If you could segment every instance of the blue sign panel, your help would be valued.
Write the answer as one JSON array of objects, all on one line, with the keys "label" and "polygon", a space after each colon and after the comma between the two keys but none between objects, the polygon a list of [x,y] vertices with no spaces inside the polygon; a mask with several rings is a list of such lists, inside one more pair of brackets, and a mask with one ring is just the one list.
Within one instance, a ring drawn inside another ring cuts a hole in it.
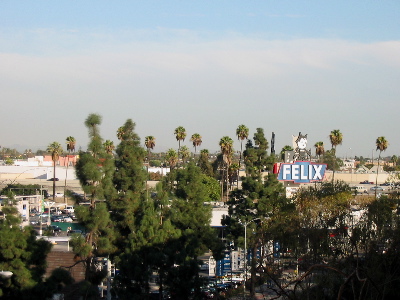
[{"label": "blue sign panel", "polygon": [[280,165],[278,176],[278,180],[283,181],[292,181],[295,183],[307,183],[315,181],[322,181],[324,177],[326,169],[326,164],[320,164],[314,163],[307,161],[297,161],[294,163],[284,163]]}]

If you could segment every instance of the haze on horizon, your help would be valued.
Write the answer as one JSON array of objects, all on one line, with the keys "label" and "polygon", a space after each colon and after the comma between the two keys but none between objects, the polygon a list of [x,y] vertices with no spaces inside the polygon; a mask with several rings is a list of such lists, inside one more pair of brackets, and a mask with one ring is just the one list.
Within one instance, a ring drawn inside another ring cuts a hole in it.
[{"label": "haze on horizon", "polygon": [[86,149],[89,137],[83,122],[90,113],[102,115],[101,136],[117,144],[116,131],[129,117],[137,124],[136,129],[142,140],[148,135],[156,136],[155,153],[178,147],[173,131],[178,125],[186,128],[187,138],[184,142],[191,150],[190,135],[197,132],[204,138],[201,148],[217,152],[219,139],[228,134],[235,142],[235,150],[241,149],[234,132],[243,123],[249,128],[251,138],[258,127],[262,127],[269,141],[273,131],[276,135],[275,151],[279,152],[284,145],[291,145],[292,135],[308,134],[310,149],[318,141],[324,141],[326,150],[330,148],[329,136],[330,130],[339,129],[343,134],[343,144],[337,148],[339,156],[377,156],[375,139],[384,135],[390,144],[383,156],[400,154],[400,140],[397,128],[400,90],[400,15],[400,2],[340,1],[325,4],[318,1],[211,1],[193,2],[169,1],[119,1],[51,2],[41,1],[1,1],[0,6],[0,95],[2,103],[0,146],[23,149],[45,149],[53,140],[65,145],[66,136],[75,136],[78,148]]}]

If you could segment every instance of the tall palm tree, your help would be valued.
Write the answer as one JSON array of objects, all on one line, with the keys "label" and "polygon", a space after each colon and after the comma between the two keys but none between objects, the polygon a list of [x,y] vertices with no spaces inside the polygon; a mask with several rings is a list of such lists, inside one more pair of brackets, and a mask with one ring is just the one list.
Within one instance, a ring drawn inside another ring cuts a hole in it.
[{"label": "tall palm tree", "polygon": [[156,140],[154,136],[146,136],[145,139],[145,145],[149,153],[151,148],[151,151],[155,146],[155,142]]},{"label": "tall palm tree", "polygon": [[66,139],[67,146],[67,150],[70,154],[71,153],[75,151],[76,142],[76,139],[72,136],[68,136]]},{"label": "tall palm tree", "polygon": [[[76,139],[72,136],[68,136],[66,139],[67,148],[67,152],[70,154],[75,151]],[[67,204],[66,197],[66,187],[68,175],[69,160],[69,156],[67,154],[67,159],[66,174],[64,184],[64,200],[65,204]]]},{"label": "tall palm tree", "polygon": [[107,140],[103,143],[104,149],[105,150],[107,154],[112,154],[115,148],[115,146],[113,142],[114,141],[108,140]]},{"label": "tall palm tree", "polygon": [[178,140],[178,161],[180,156],[181,141],[184,141],[186,137],[186,129],[184,127],[180,126],[179,126],[175,129],[174,134],[175,135],[177,142]]},{"label": "tall palm tree", "polygon": [[219,144],[221,151],[221,152],[223,155],[224,162],[226,162],[230,164],[232,160],[233,146],[233,141],[229,136],[225,136],[221,138]]},{"label": "tall palm tree", "polygon": [[151,151],[155,146],[155,137],[153,136],[146,136],[145,139],[145,145],[147,149],[147,164],[146,168],[147,172],[146,181],[146,188],[147,198],[148,196],[148,185],[147,183],[149,175],[149,171],[150,155]]},{"label": "tall palm tree", "polygon": [[[225,165],[226,181],[227,186],[226,193],[226,199],[228,199],[228,174],[229,166],[230,166],[232,162],[233,146],[233,141],[229,136],[225,136],[220,139],[220,140],[219,144]],[[223,197],[223,192],[222,195]]]},{"label": "tall palm tree", "polygon": [[118,128],[117,133],[117,137],[121,142],[123,139],[124,133],[125,129],[124,131],[124,126],[122,126]]},{"label": "tall palm tree", "polygon": [[232,184],[236,179],[237,183],[237,187],[238,187],[239,179],[239,164],[235,163],[232,163],[229,168],[228,173],[229,185],[232,186]]},{"label": "tall palm tree", "polygon": [[314,146],[315,148],[316,154],[318,157],[319,162],[322,154],[323,155],[325,153],[324,144],[322,141],[318,141],[320,142],[316,142]]},{"label": "tall palm tree", "polygon": [[249,128],[242,124],[241,125],[240,124],[236,130],[236,134],[238,138],[241,142],[241,148],[239,162],[239,168],[241,163],[243,150],[242,149],[243,140],[248,139],[249,133]]},{"label": "tall palm tree", "polygon": [[197,133],[193,133],[195,134],[192,134],[190,141],[192,142],[195,149],[195,155],[197,151],[197,147],[201,146],[202,142],[202,136],[199,134]]},{"label": "tall palm tree", "polygon": [[334,149],[334,157],[333,172],[332,181],[334,181],[334,178],[336,166],[336,151],[337,145],[342,145],[343,135],[340,131],[341,130],[335,129],[337,130],[332,130],[329,136],[331,142],[332,148],[333,149]]},{"label": "tall palm tree", "polygon": [[99,134],[98,129],[98,125],[100,125],[102,120],[102,118],[100,115],[96,114],[90,114],[85,121],[85,126],[89,129],[89,133],[91,137],[92,137]]},{"label": "tall palm tree", "polygon": [[170,148],[171,149],[168,149],[166,153],[165,158],[169,165],[171,170],[175,167],[178,161],[178,157],[177,153],[174,149]]},{"label": "tall palm tree", "polygon": [[56,167],[56,163],[63,152],[63,150],[61,144],[57,142],[52,142],[47,148],[47,152],[49,152],[51,154],[53,163],[53,201],[55,201],[55,177],[56,173],[55,171]]},{"label": "tall palm tree", "polygon": [[191,153],[190,152],[189,148],[185,145],[181,147],[180,150],[183,166],[187,160],[190,156]]},{"label": "tall palm tree", "polygon": [[89,131],[89,136],[91,139],[88,147],[94,158],[96,158],[99,154],[99,153],[103,151],[103,145],[102,140],[99,133],[99,125],[101,124],[102,118],[100,115],[94,113],[89,115],[85,121],[85,125],[88,129]]},{"label": "tall palm tree", "polygon": [[342,144],[343,136],[343,134],[339,131],[341,130],[332,130],[329,136],[331,142],[332,148],[334,148],[336,153],[336,150],[337,146]]},{"label": "tall palm tree", "polygon": [[175,129],[174,134],[176,137],[177,142],[178,140],[178,148],[180,148],[180,142],[185,140],[186,136],[186,129],[184,127],[180,126]]},{"label": "tall palm tree", "polygon": [[[379,149],[378,164],[376,179],[376,188],[377,186],[378,177],[380,164],[381,155],[382,151],[384,151],[386,150],[388,146],[388,142],[384,136],[383,136],[376,138],[376,148],[377,152]],[[376,193],[377,191],[375,187],[375,189],[375,196],[376,198]]]}]

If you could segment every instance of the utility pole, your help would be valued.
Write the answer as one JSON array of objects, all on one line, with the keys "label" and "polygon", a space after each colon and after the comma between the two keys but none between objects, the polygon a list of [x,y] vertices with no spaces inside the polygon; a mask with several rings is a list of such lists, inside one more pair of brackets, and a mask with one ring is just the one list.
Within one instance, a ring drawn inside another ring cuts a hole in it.
[{"label": "utility pole", "polygon": [[260,218],[256,218],[249,221],[243,222],[239,221],[239,223],[243,225],[245,230],[244,243],[245,248],[244,249],[244,275],[243,294],[243,299],[246,299],[246,290],[247,272],[247,225],[252,222],[258,220],[260,220]]}]

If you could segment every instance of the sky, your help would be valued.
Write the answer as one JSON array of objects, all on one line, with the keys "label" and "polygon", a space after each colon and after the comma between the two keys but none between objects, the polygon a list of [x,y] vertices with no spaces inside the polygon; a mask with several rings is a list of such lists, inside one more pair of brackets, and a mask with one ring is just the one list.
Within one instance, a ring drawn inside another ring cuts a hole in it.
[{"label": "sky", "polygon": [[72,135],[77,141],[77,149],[85,150],[89,140],[85,120],[91,112],[102,116],[101,137],[118,143],[116,131],[128,119],[132,119],[143,144],[145,137],[151,135],[156,138],[155,153],[179,147],[174,135],[175,127],[183,126],[188,134],[184,143],[194,151],[189,137],[198,132],[204,141],[199,149],[219,150],[219,140],[224,136],[232,137],[236,151],[241,149],[236,135],[236,129],[241,123],[249,127],[251,139],[257,128],[263,128],[268,141],[275,132],[275,152],[292,143],[292,135],[308,134],[308,147],[315,153],[313,144],[323,141],[326,149],[331,149],[329,133],[338,128],[343,134],[343,143],[337,149],[338,155],[344,157],[377,157],[375,139],[384,135],[390,144],[382,155],[400,155],[399,117],[400,103],[400,1],[341,1],[284,1],[227,1],[223,0],[183,1],[62,1],[15,1],[1,0],[0,5],[0,97],[1,101],[0,146],[20,149],[44,149],[55,140],[66,147],[65,139]]}]

